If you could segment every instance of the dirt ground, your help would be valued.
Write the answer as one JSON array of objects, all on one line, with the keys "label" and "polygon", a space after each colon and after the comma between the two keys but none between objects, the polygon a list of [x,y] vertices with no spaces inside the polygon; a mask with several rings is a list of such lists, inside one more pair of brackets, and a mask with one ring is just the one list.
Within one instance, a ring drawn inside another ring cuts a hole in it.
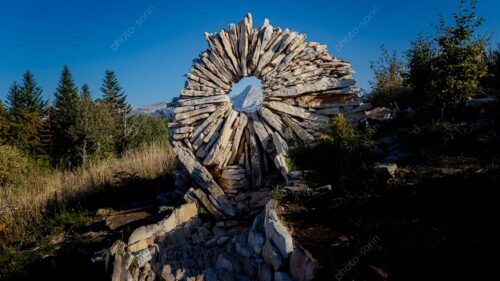
[{"label": "dirt ground", "polygon": [[468,280],[479,280],[486,276],[492,259],[488,258],[494,251],[490,237],[493,230],[497,208],[495,192],[500,184],[498,171],[486,173],[479,173],[439,177],[413,185],[403,185],[396,188],[386,185],[379,194],[372,194],[357,204],[331,204],[339,198],[334,192],[314,199],[293,197],[283,202],[285,209],[282,216],[292,230],[295,241],[309,251],[316,259],[320,269],[317,275],[317,280],[449,280],[457,278]]}]

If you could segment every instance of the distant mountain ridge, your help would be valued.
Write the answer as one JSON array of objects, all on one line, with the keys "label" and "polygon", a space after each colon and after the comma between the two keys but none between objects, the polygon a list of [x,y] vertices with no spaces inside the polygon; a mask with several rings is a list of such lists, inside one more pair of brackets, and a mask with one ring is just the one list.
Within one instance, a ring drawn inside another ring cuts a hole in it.
[{"label": "distant mountain ridge", "polygon": [[142,115],[140,114],[149,115],[163,115],[167,116],[168,119],[171,119],[173,116],[174,103],[170,102],[157,102],[159,103],[155,103],[147,105],[146,105],[136,108],[133,109],[132,114],[137,115]]},{"label": "distant mountain ridge", "polygon": [[[257,87],[253,85],[249,85],[240,93],[232,97],[231,98],[234,108],[239,111],[246,112],[252,112],[257,110],[262,107],[263,98],[262,94]],[[154,116],[165,115],[170,121],[173,117],[173,112],[175,104],[177,99],[175,99],[171,102],[159,102],[135,108],[131,111],[133,115],[156,115]]]},{"label": "distant mountain ridge", "polygon": [[247,112],[252,112],[257,110],[261,108],[263,100],[263,95],[257,87],[253,85],[249,85],[239,94],[232,97],[231,98],[234,108],[240,111]]}]

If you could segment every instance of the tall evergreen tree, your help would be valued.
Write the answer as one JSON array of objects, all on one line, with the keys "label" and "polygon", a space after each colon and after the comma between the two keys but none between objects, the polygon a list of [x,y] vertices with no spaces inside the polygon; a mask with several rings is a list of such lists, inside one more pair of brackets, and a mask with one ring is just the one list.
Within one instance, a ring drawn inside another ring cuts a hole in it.
[{"label": "tall evergreen tree", "polygon": [[93,110],[95,105],[92,98],[89,88],[87,84],[83,84],[79,99],[80,104],[78,109],[77,120],[76,128],[79,134],[79,150],[81,158],[81,163],[85,165],[91,153],[91,141],[92,129],[94,121],[94,117]]},{"label": "tall evergreen tree", "polygon": [[42,119],[44,112],[44,108],[47,103],[43,101],[42,94],[42,89],[38,85],[33,75],[30,71],[26,71],[23,76],[23,81],[22,85],[18,85],[15,81],[10,88],[7,97],[7,101],[9,109],[10,120],[9,133],[9,138],[11,143],[23,149],[33,151],[37,150],[40,143],[40,133],[43,123]]},{"label": "tall evergreen tree", "polygon": [[23,82],[20,88],[21,95],[24,103],[24,107],[30,112],[35,112],[41,115],[43,114],[44,108],[46,106],[46,102],[43,100],[41,87],[39,87],[33,75],[30,71],[26,71],[23,76]]},{"label": "tall evergreen tree", "polygon": [[69,68],[65,65],[62,71],[59,83],[55,93],[55,101],[54,105],[55,113],[53,124],[54,135],[56,144],[54,158],[62,164],[71,166],[78,158],[76,143],[78,138],[75,134],[75,128],[77,120],[77,115],[79,104],[79,98],[78,91],[75,85],[71,74]]},{"label": "tall evergreen tree", "polygon": [[5,108],[2,101],[0,99],[0,144],[4,144],[8,142],[9,138],[10,124],[9,116],[8,113]]},{"label": "tall evergreen tree", "polygon": [[41,118],[39,113],[23,110],[16,119],[11,122],[11,125],[9,135],[11,139],[11,143],[24,150],[32,152],[37,152],[38,148],[40,144],[40,132],[43,126],[43,122]]},{"label": "tall evergreen tree", "polygon": [[6,104],[8,108],[9,112],[13,118],[15,118],[20,115],[21,111],[23,110],[23,106],[24,102],[21,93],[20,87],[16,81],[14,81],[9,89],[9,91],[6,98]]},{"label": "tall evergreen tree", "polygon": [[106,70],[101,90],[103,94],[103,101],[108,104],[109,104],[112,109],[115,116],[117,128],[116,129],[115,142],[117,155],[121,155],[125,151],[129,137],[131,133],[131,127],[128,123],[129,116],[128,115],[131,111],[131,106],[126,101],[126,96],[118,82],[118,81],[114,72],[110,70]]},{"label": "tall evergreen tree", "polygon": [[111,105],[115,112],[120,116],[128,114],[131,110],[131,106],[126,102],[126,96],[115,75],[114,71],[110,70],[105,70],[105,77],[103,81],[102,87],[100,88],[103,94],[103,100]]},{"label": "tall evergreen tree", "polygon": [[92,96],[89,88],[87,84],[85,82],[82,86],[82,88],[80,94],[80,99],[87,100],[93,101],[92,100]]}]

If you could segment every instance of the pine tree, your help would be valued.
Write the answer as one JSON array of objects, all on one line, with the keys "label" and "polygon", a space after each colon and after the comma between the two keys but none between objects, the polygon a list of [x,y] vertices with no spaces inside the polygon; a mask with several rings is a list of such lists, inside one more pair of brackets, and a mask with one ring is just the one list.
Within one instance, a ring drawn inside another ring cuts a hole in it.
[{"label": "pine tree", "polygon": [[77,115],[79,104],[79,95],[71,74],[69,68],[65,65],[63,69],[59,83],[55,93],[55,101],[54,105],[55,113],[53,124],[54,135],[56,144],[55,149],[55,159],[62,164],[71,166],[78,159],[77,146],[77,142],[78,138],[76,134],[75,128],[77,120]]},{"label": "pine tree", "polygon": [[30,71],[26,71],[23,76],[23,83],[20,88],[21,95],[24,103],[23,105],[28,112],[35,112],[41,115],[43,114],[44,108],[46,104],[42,97],[42,89],[38,85],[33,75]]},{"label": "pine tree", "polygon": [[9,89],[9,91],[7,95],[6,100],[9,112],[12,117],[15,118],[20,115],[20,113],[23,109],[23,105],[24,103],[20,88],[16,81],[14,81]]},{"label": "pine tree", "polygon": [[111,106],[112,109],[115,116],[117,128],[116,129],[117,134],[115,137],[116,151],[119,156],[125,151],[127,144],[129,136],[131,133],[131,128],[128,124],[129,115],[128,115],[131,111],[131,107],[126,101],[126,96],[118,82],[118,81],[114,72],[110,70],[106,70],[105,75],[101,89],[103,96],[103,101]]},{"label": "pine tree", "polygon": [[9,134],[11,139],[11,143],[15,145],[21,149],[32,152],[36,152],[40,144],[40,130],[42,129],[43,123],[42,119],[40,117],[39,113],[23,110],[15,120],[11,124],[10,130]]},{"label": "pine tree", "polygon": [[78,109],[77,120],[77,124],[76,128],[80,136],[79,139],[79,150],[81,158],[81,163],[85,166],[87,161],[90,156],[92,132],[93,123],[95,118],[93,113],[95,104],[94,104],[89,88],[87,84],[83,84],[79,99],[80,104]]},{"label": "pine tree", "polygon": [[119,84],[114,71],[110,70],[106,70],[105,75],[103,82],[102,87],[100,88],[103,94],[103,100],[111,105],[114,111],[120,116],[126,115],[131,112],[131,107],[126,101],[126,96],[122,88]]},{"label": "pine tree", "polygon": [[44,108],[47,103],[43,101],[42,94],[42,90],[38,85],[33,75],[30,71],[26,71],[23,77],[23,82],[20,87],[15,81],[10,88],[7,97],[10,118],[9,135],[10,143],[17,146],[22,149],[32,151],[36,151],[40,143],[40,132],[43,122],[42,120],[44,112]]},{"label": "pine tree", "polygon": [[0,99],[0,145],[3,144],[7,143],[9,141],[10,121],[8,113],[4,106],[2,101]]},{"label": "pine tree", "polygon": [[92,96],[89,88],[87,84],[85,82],[82,86],[82,88],[80,94],[80,99],[92,101]]}]

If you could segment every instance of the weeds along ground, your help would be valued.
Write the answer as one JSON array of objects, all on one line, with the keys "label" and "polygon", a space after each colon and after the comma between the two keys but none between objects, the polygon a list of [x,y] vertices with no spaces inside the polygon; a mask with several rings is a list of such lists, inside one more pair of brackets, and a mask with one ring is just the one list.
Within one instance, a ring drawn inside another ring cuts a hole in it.
[{"label": "weeds along ground", "polygon": [[16,153],[12,147],[2,146],[0,150],[1,154],[0,167],[0,252],[23,249],[28,248],[44,237],[43,229],[47,229],[47,224],[63,222],[60,215],[66,213],[67,210],[71,210],[71,221],[85,221],[88,214],[80,208],[82,203],[92,198],[97,198],[102,193],[108,192],[112,189],[118,189],[131,181],[143,181],[152,180],[173,171],[175,167],[175,155],[168,144],[155,144],[146,146],[128,153],[121,158],[113,158],[90,163],[84,167],[69,171],[64,171],[44,168],[25,159],[21,153]]}]

